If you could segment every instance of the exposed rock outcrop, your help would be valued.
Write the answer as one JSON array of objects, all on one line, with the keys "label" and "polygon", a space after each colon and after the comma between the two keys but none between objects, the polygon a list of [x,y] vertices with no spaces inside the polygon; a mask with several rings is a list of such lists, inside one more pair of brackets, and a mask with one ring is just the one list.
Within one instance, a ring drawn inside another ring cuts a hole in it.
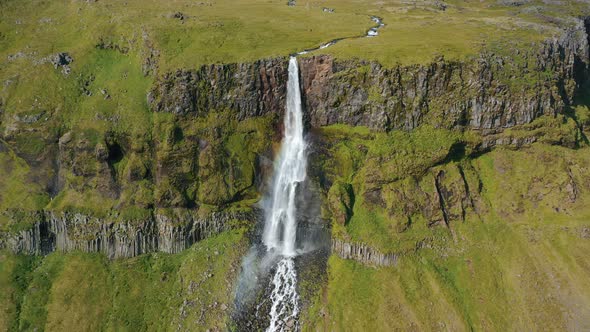
[{"label": "exposed rock outcrop", "polygon": [[238,119],[263,115],[270,112],[282,114],[285,106],[287,75],[287,59],[270,59],[268,60],[260,60],[252,63],[234,64],[206,65],[195,71],[187,70],[179,70],[162,76],[148,95],[148,102],[153,110],[157,112],[168,112],[178,115],[192,115],[201,116],[205,115],[211,110],[219,110],[230,109],[235,111]]},{"label": "exposed rock outcrop", "polygon": [[73,58],[71,57],[69,53],[62,52],[54,55],[50,58],[50,62],[53,64],[56,69],[60,67],[62,68],[62,71],[64,75],[68,75],[70,73],[70,69],[69,65],[73,62]]},{"label": "exposed rock outcrop", "polygon": [[157,73],[160,51],[155,47],[153,42],[150,38],[149,34],[144,30],[142,33],[143,44],[142,55],[142,73],[146,76],[152,75],[156,75]]},{"label": "exposed rock outcrop", "polygon": [[369,265],[377,267],[390,266],[395,266],[397,263],[398,255],[394,254],[384,254],[377,250],[371,247],[361,243],[352,243],[338,239],[332,239],[332,252],[341,258],[346,259],[350,259]]},{"label": "exposed rock outcrop", "polygon": [[186,210],[176,212],[171,215],[158,213],[144,220],[123,221],[114,217],[101,218],[93,217],[79,213],[59,213],[48,211],[39,214],[39,219],[31,228],[17,232],[5,233],[0,234],[0,248],[6,248],[16,253],[23,254],[45,254],[55,251],[67,252],[75,251],[104,253],[108,258],[120,258],[133,257],[144,253],[155,252],[177,253],[187,248],[196,242],[241,225],[255,223],[260,216],[259,211],[255,210],[247,212],[239,211],[214,212],[205,217],[200,217],[194,212]]}]

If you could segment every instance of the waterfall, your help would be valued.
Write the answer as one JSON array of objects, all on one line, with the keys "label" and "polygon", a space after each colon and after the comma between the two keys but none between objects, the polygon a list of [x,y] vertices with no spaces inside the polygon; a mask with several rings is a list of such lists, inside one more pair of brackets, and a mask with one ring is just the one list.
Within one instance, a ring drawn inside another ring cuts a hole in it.
[{"label": "waterfall", "polygon": [[[256,241],[242,261],[242,269],[236,291],[234,321],[243,323],[239,330],[249,331],[261,329],[257,322],[269,322],[266,331],[294,331],[299,330],[298,316],[300,311],[296,262],[300,268],[305,266],[305,259],[321,246],[316,246],[314,235],[323,232],[319,230],[310,237],[308,233],[299,231],[299,236],[304,238],[298,239],[298,219],[303,215],[296,210],[303,201],[306,209],[312,206],[305,196],[304,182],[306,182],[307,155],[304,134],[303,116],[299,78],[299,70],[296,56],[304,54],[329,47],[342,40],[378,36],[377,30],[384,25],[379,17],[370,17],[377,25],[361,36],[338,38],[313,48],[302,50],[289,58],[286,109],[284,117],[284,135],[279,153],[275,160],[273,181],[263,203],[265,213],[264,226],[260,242]],[[316,213],[312,210],[305,213]],[[310,219],[308,215],[302,218]],[[309,219],[307,225],[309,231]]]},{"label": "waterfall", "polygon": [[272,291],[271,296],[270,324],[267,331],[281,331],[287,328],[291,329],[295,327],[297,316],[299,312],[299,298],[296,290],[297,282],[297,276],[293,259],[297,254],[296,240],[297,227],[296,198],[298,186],[305,180],[307,163],[306,152],[306,145],[303,134],[303,120],[300,94],[298,65],[296,57],[291,57],[289,63],[289,73],[287,85],[287,98],[286,113],[284,117],[284,137],[277,162],[275,166],[274,181],[272,185],[272,201],[267,209],[263,237],[263,241],[268,251],[281,256],[276,268],[275,274],[271,282]]},{"label": "waterfall", "polygon": [[275,170],[275,176],[272,188],[272,203],[266,212],[265,226],[264,230],[263,241],[269,251],[275,250],[279,254],[288,257],[296,256],[296,232],[297,228],[295,199],[297,192],[297,186],[305,180],[307,163],[306,158],[306,144],[303,137],[303,126],[298,67],[296,57],[291,57],[289,63],[289,73],[287,87],[287,102],[286,113],[284,117],[284,137]]}]

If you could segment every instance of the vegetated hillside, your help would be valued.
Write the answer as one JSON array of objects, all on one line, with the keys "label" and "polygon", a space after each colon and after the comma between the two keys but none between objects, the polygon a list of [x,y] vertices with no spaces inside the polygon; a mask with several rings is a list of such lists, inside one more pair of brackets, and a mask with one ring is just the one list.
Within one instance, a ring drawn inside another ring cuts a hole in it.
[{"label": "vegetated hillside", "polygon": [[64,254],[54,253],[42,258],[38,256],[17,256],[1,252],[0,280],[2,287],[0,298],[0,327],[3,331],[22,330],[157,330],[200,330],[203,326],[223,330],[229,322],[229,315],[233,301],[233,283],[239,272],[240,261],[248,246],[244,229],[227,232],[216,237],[202,241],[180,254],[151,254],[131,259],[109,262],[104,255],[73,253]]},{"label": "vegetated hillside", "polygon": [[7,330],[121,329],[135,330],[235,328],[229,321],[239,261],[248,243],[246,234],[260,218],[257,204],[272,168],[273,153],[280,139],[286,89],[287,54],[340,37],[365,35],[375,14],[387,23],[375,38],[349,39],[300,60],[302,92],[311,147],[309,172],[322,198],[322,217],[331,228],[333,251],[326,270],[303,273],[300,285],[304,306],[303,329],[337,330],[446,330],[588,329],[590,324],[587,250],[589,246],[588,173],[590,153],[586,134],[590,118],[586,100],[589,65],[588,4],[582,1],[414,1],[410,2],[296,1],[293,7],[281,1],[126,1],[0,1],[0,248],[0,321]]},{"label": "vegetated hillside", "polygon": [[[354,160],[368,158],[357,153],[365,148],[371,153],[373,142],[356,138],[338,144],[338,160],[350,160],[346,168],[331,168],[346,175],[335,180],[329,191],[327,214],[333,217],[333,254],[329,262],[327,284],[313,301],[306,326],[328,330],[365,329],[387,330],[392,327],[423,330],[440,329],[466,330],[471,329],[512,330],[539,328],[576,330],[588,328],[588,263],[584,253],[589,247],[588,172],[589,162],[588,147],[574,149],[539,142],[522,148],[502,147],[478,156],[465,158],[462,152],[443,162],[432,161],[436,166],[423,168],[415,158],[418,148],[431,155],[442,150],[449,133],[435,130],[427,132],[419,130],[405,137],[399,134],[389,153],[387,164],[359,163],[361,169],[356,169]],[[390,163],[412,167],[417,173],[400,176],[387,168]],[[374,182],[380,175],[383,182]]]}]

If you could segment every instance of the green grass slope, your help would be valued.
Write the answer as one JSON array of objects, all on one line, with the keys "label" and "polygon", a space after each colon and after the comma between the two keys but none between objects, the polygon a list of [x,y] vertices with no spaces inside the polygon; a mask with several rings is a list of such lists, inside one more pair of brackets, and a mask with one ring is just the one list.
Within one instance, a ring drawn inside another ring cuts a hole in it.
[{"label": "green grass slope", "polygon": [[[589,185],[586,175],[590,165],[590,147],[574,149],[538,143],[518,150],[500,148],[472,159],[447,162],[425,172],[423,176],[428,179],[442,169],[447,179],[452,176],[452,168],[461,164],[468,184],[476,177],[481,197],[474,194],[476,186],[470,186],[473,191],[471,204],[485,206],[467,210],[464,219],[451,219],[448,227],[443,224],[431,225],[416,215],[410,224],[400,228],[394,196],[383,195],[385,210],[356,198],[354,216],[344,225],[334,224],[335,237],[371,244],[381,252],[401,252],[397,266],[374,268],[333,255],[329,261],[327,282],[304,317],[307,330],[335,330],[339,331],[442,330],[462,331],[473,330],[506,331],[539,330],[585,330],[590,328],[590,261],[586,254],[590,248],[590,232]],[[398,190],[400,186],[384,185],[383,192]],[[452,215],[454,206],[448,205],[447,215]]]},{"label": "green grass slope", "polygon": [[243,230],[236,230],[205,240],[178,255],[158,254],[146,255],[132,259],[111,261],[100,255],[76,253],[65,254],[55,253],[43,258],[39,257],[15,256],[5,252],[0,253],[0,330],[72,331],[77,330],[137,331],[142,330],[156,331],[184,329],[195,330],[217,329],[222,331],[228,322],[233,302],[233,284],[239,271],[240,260],[248,245]]},{"label": "green grass slope", "polygon": [[338,57],[352,57],[377,60],[386,66],[398,63],[403,64],[429,63],[436,56],[442,56],[450,60],[459,60],[479,54],[483,49],[490,49],[494,52],[503,53],[510,53],[518,48],[526,49],[535,43],[556,34],[558,27],[569,26],[568,17],[576,17],[589,12],[588,4],[582,1],[571,1],[556,3],[536,1],[381,1],[377,2],[345,1],[325,1],[326,6],[357,13],[369,13],[381,17],[386,24],[379,32],[379,37],[349,40],[325,51]]},{"label": "green grass slope", "polygon": [[332,256],[329,262],[329,282],[323,293],[317,298],[307,326],[307,330],[331,330],[346,331],[369,330],[379,331],[402,330],[449,330],[456,331],[479,330],[502,331],[543,330],[587,330],[590,326],[589,264],[585,253],[590,249],[588,237],[589,221],[585,219],[545,225],[522,222],[515,224],[488,221],[484,224],[474,220],[457,232],[461,239],[457,244],[446,242],[443,247],[425,249],[416,254],[403,257],[396,267],[375,269]]}]

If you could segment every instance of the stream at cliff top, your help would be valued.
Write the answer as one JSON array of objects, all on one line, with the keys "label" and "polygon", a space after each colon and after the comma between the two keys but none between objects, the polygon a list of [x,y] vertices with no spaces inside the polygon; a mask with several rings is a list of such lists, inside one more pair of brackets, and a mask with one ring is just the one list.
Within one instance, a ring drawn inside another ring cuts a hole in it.
[{"label": "stream at cliff top", "polygon": [[[378,17],[370,17],[378,26],[371,27],[365,36],[336,39],[312,49],[305,50],[292,55],[289,60],[286,105],[286,111],[284,117],[284,135],[279,153],[275,162],[270,191],[266,200],[262,203],[265,214],[263,231],[260,235],[261,243],[255,243],[244,259],[236,296],[236,308],[237,314],[234,318],[240,330],[293,331],[299,330],[300,299],[297,288],[298,284],[297,261],[316,251],[320,253],[322,248],[329,248],[329,235],[322,237],[320,228],[315,232],[310,219],[319,218],[319,205],[309,192],[307,174],[307,144],[304,133],[303,113],[297,56],[328,47],[344,39],[378,36],[377,29],[384,25]],[[253,317],[244,318],[244,311],[253,311]],[[302,229],[302,223],[308,223],[307,229]],[[309,207],[317,205],[315,210]]]}]

